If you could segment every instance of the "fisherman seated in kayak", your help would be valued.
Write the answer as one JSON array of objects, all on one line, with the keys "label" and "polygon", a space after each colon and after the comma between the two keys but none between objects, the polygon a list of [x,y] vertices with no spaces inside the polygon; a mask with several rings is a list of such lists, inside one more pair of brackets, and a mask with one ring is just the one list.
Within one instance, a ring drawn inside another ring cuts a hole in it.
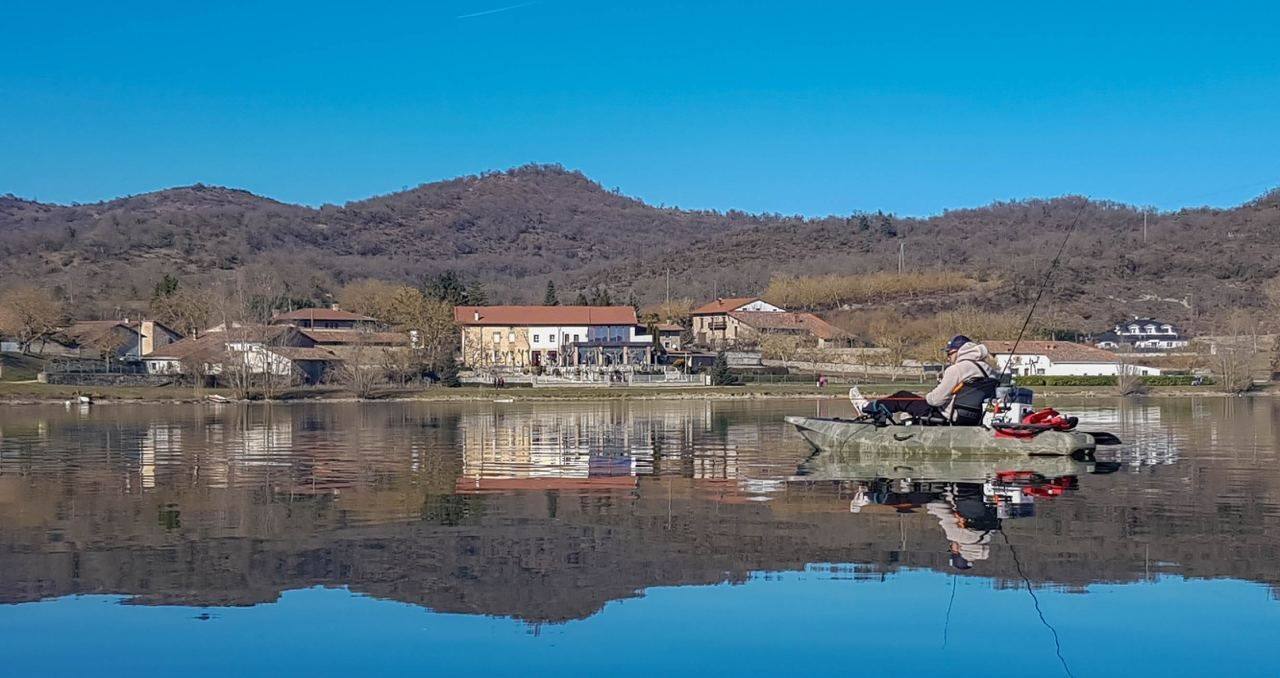
[{"label": "fisherman seated in kayak", "polygon": [[994,396],[998,380],[993,369],[984,362],[991,355],[986,346],[972,341],[967,336],[957,335],[946,346],[948,365],[943,372],[938,385],[923,397],[908,391],[900,391],[880,400],[870,401],[864,398],[856,386],[850,389],[850,399],[859,414],[871,417],[881,424],[888,424],[895,413],[905,412],[919,422],[927,424],[958,425],[981,425],[983,401]]}]

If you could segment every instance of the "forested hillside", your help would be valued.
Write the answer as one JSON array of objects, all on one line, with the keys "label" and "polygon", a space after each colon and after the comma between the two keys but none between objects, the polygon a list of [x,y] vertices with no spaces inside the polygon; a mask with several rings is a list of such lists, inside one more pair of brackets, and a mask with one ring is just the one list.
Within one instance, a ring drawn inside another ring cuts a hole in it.
[{"label": "forested hillside", "polygon": [[[455,179],[340,206],[307,207],[285,204],[238,190],[196,185],[87,205],[48,205],[11,196],[0,197],[0,285],[32,283],[53,288],[79,316],[103,316],[146,307],[156,284],[168,273],[187,285],[216,286],[248,273],[273,277],[295,303],[326,302],[342,284],[370,277],[413,284],[449,269],[466,281],[484,283],[493,302],[538,302],[549,279],[568,301],[578,290],[606,287],[614,299],[661,300],[669,271],[672,296],[696,298],[763,291],[776,275],[853,274],[897,270],[900,248],[907,271],[954,273],[980,283],[911,298],[910,313],[959,303],[988,309],[1025,303],[1076,213],[1080,221],[1045,307],[1064,325],[1086,330],[1105,328],[1117,314],[1142,313],[1206,326],[1230,307],[1263,308],[1269,282],[1280,273],[1280,195],[1273,193],[1232,210],[1199,209],[1150,214],[1144,239],[1142,212],[1130,206],[1073,197],[1000,203],[915,220],[874,213],[813,219],[658,208],[607,190],[580,174],[552,166],[527,166],[504,172]],[[871,305],[893,304],[891,297],[866,301]]]}]

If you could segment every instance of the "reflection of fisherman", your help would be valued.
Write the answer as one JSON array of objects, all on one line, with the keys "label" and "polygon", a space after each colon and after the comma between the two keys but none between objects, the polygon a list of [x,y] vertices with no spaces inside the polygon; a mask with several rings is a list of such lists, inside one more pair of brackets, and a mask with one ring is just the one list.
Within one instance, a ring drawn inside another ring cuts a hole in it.
[{"label": "reflection of fisherman", "polygon": [[985,502],[981,485],[970,483],[959,483],[942,493],[942,499],[926,504],[926,510],[937,518],[950,544],[950,564],[957,569],[968,569],[972,567],[971,561],[988,559],[992,533],[1000,529],[1000,520],[996,517],[995,507]]},{"label": "reflection of fisherman", "polygon": [[912,513],[914,509],[937,497],[935,493],[922,489],[917,485],[905,480],[876,480],[869,483],[858,483],[854,489],[854,494],[850,503],[850,513],[859,513],[863,507],[873,503],[894,508],[899,513]]}]

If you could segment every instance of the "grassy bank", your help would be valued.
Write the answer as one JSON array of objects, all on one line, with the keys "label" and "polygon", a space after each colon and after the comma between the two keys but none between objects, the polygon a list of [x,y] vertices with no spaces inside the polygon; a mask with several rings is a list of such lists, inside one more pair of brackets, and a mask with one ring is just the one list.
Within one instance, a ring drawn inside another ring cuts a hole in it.
[{"label": "grassy bank", "polygon": [[[371,400],[474,401],[491,401],[497,399],[536,400],[693,399],[846,398],[846,386],[818,387],[811,383],[797,384],[756,384],[740,386],[679,388],[627,387],[598,388],[464,387],[457,388],[421,387],[382,390],[374,394]],[[83,395],[99,401],[142,402],[197,402],[209,395],[234,397],[230,391],[223,389],[204,389],[198,394],[188,387],[101,387],[49,385],[33,382],[0,382],[0,403],[62,402]],[[315,387],[286,391],[280,396],[282,401],[339,401],[357,399],[354,393],[337,387]],[[1056,386],[1035,388],[1037,396],[1115,396],[1111,388],[1084,386]],[[1150,396],[1225,395],[1210,386],[1178,386],[1154,389]],[[868,384],[861,388],[868,397],[882,396],[903,389],[920,392],[920,384]],[[1272,391],[1260,391],[1259,395],[1267,395]]]}]

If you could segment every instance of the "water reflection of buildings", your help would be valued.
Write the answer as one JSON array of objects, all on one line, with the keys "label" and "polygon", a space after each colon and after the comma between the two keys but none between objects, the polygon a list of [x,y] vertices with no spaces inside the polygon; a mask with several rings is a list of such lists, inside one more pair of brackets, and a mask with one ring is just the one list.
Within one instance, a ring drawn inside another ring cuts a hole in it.
[{"label": "water reflection of buildings", "polygon": [[491,411],[464,414],[458,419],[463,468],[457,486],[460,492],[520,489],[574,489],[635,487],[639,477],[672,474],[691,479],[727,480],[739,477],[738,450],[742,440],[759,440],[758,426],[726,426],[722,436],[713,435],[716,423],[710,404],[699,402],[677,407],[642,408],[614,403],[528,410],[495,408]]},{"label": "water reflection of buildings", "polygon": [[[1189,399],[1146,403],[1160,412],[1126,414],[1121,436],[1140,444],[1156,434],[1179,442],[1182,457],[1135,475],[1081,476],[1078,488],[1016,476],[916,474],[902,478],[884,467],[793,477],[806,449],[778,421],[778,404],[678,402],[516,405],[399,404],[200,408],[103,408],[86,419],[61,411],[38,418],[0,412],[0,601],[26,601],[77,593],[123,593],[147,604],[239,605],[274,600],[282,590],[331,585],[449,612],[507,615],[546,622],[582,618],[648,587],[744,581],[755,572],[804,569],[812,563],[858,563],[837,568],[870,579],[905,568],[952,569],[952,547],[996,586],[1033,583],[1082,589],[1094,583],[1140,581],[1170,574],[1280,583],[1271,554],[1280,547],[1275,521],[1280,500],[1280,474],[1273,434],[1278,405],[1268,400],[1194,403]],[[519,491],[524,480],[563,482],[544,491]],[[1074,471],[1041,467],[1034,471],[1050,481]],[[508,480],[478,492],[463,485]],[[1006,535],[1019,551],[1020,566],[1003,543]],[[989,533],[985,543],[956,527]]]}]

